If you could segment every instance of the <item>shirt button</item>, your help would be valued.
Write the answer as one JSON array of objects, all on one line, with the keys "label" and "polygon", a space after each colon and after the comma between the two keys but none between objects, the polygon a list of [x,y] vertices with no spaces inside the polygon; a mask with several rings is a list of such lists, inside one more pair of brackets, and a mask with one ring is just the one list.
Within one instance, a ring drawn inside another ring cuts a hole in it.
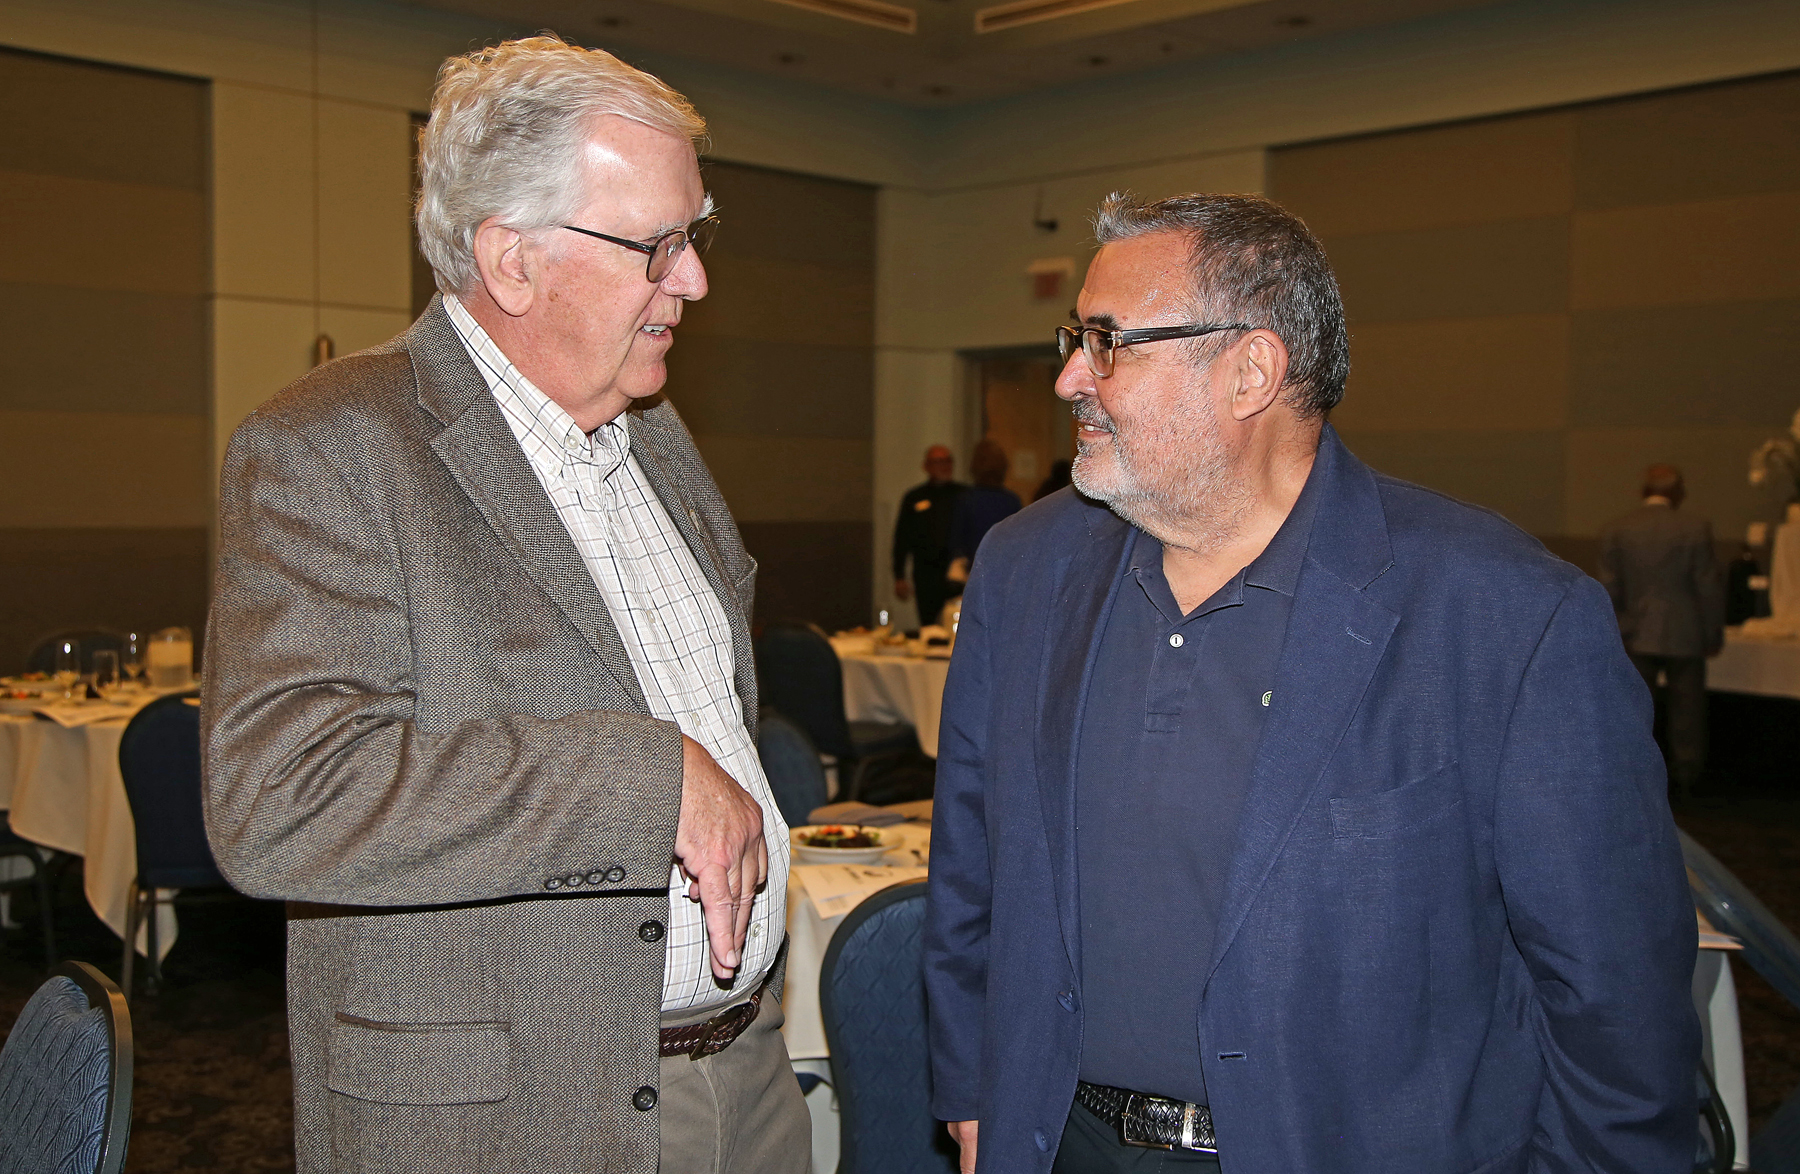
[{"label": "shirt button", "polygon": [[664,937],[664,924],[654,920],[642,923],[638,929],[638,934],[643,941],[653,943],[659,941]]},{"label": "shirt button", "polygon": [[633,1094],[632,1101],[634,1108],[640,1111],[648,1111],[654,1108],[658,1099],[657,1091],[649,1086],[642,1086]]},{"label": "shirt button", "polygon": [[1185,642],[1184,636],[1178,632],[1170,635],[1168,641],[1169,645],[1175,648],[1179,648],[1183,646]]}]

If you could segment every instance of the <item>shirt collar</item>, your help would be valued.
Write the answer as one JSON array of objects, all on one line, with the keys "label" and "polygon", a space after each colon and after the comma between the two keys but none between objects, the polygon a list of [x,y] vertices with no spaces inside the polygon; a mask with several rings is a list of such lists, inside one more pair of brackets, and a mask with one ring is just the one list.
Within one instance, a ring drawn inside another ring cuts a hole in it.
[{"label": "shirt collar", "polygon": [[605,479],[623,463],[629,451],[629,438],[622,415],[589,433],[584,433],[570,415],[524,376],[455,296],[442,299],[449,319],[519,439],[527,455],[541,471],[559,474],[570,464],[593,466],[593,475]]}]

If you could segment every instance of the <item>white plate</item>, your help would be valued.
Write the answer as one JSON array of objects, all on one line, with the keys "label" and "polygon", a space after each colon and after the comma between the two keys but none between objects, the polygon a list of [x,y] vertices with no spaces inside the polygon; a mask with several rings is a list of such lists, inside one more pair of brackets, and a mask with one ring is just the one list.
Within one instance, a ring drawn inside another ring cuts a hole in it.
[{"label": "white plate", "polygon": [[802,836],[815,833],[824,825],[810,825],[792,829],[791,840],[794,856],[800,863],[815,864],[869,864],[879,862],[887,853],[900,845],[896,837],[886,833],[886,829],[864,829],[881,836],[882,842],[873,847],[857,848],[830,848],[810,846],[802,842]]}]

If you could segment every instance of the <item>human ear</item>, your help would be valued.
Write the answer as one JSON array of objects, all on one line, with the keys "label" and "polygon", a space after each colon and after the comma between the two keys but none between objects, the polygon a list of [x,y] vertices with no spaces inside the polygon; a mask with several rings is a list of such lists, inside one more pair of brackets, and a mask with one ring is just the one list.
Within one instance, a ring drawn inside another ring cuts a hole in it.
[{"label": "human ear", "polygon": [[1271,331],[1259,329],[1251,332],[1234,347],[1233,372],[1236,376],[1236,387],[1231,397],[1230,409],[1233,419],[1243,421],[1259,414],[1278,400],[1288,367],[1289,358],[1287,349],[1280,337]]},{"label": "human ear", "polygon": [[474,255],[483,285],[493,302],[504,312],[513,317],[522,317],[533,307],[536,293],[533,268],[527,255],[530,242],[518,231],[499,222],[497,218],[490,218],[477,229],[474,242]]}]

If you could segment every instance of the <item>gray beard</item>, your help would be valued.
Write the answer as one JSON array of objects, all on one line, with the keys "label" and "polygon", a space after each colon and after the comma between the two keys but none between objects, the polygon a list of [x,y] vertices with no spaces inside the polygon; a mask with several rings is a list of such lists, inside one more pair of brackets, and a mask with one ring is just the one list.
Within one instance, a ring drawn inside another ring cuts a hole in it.
[{"label": "gray beard", "polygon": [[[1202,395],[1193,414],[1181,422],[1185,435],[1132,438],[1129,432],[1113,431],[1111,476],[1093,468],[1086,457],[1078,454],[1071,473],[1075,487],[1085,495],[1108,505],[1120,517],[1168,545],[1195,550],[1215,549],[1234,539],[1253,504],[1247,487],[1234,474],[1209,401]],[[1117,424],[1092,401],[1081,401],[1071,411],[1079,422],[1115,429]]]}]

